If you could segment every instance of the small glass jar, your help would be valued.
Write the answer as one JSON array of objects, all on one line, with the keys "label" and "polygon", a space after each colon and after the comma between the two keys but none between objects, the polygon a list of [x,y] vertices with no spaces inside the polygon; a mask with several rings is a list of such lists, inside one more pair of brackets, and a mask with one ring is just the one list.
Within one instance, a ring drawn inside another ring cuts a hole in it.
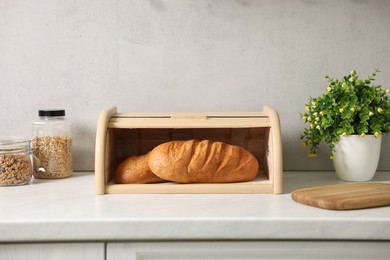
[{"label": "small glass jar", "polygon": [[28,184],[32,177],[32,170],[31,155],[30,140],[20,137],[0,137],[0,186],[10,186]]},{"label": "small glass jar", "polygon": [[33,174],[35,178],[53,179],[64,178],[71,176],[73,172],[72,159],[72,140],[70,123],[65,119],[65,110],[38,110],[39,119],[33,122],[33,137],[32,141],[33,155]]}]

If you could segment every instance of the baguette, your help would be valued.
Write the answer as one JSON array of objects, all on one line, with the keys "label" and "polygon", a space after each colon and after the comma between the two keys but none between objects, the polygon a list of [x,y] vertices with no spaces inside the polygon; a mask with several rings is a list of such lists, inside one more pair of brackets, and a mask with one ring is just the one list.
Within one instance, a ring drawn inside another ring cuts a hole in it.
[{"label": "baguette", "polygon": [[258,161],[252,154],[241,147],[227,144],[222,142],[215,142],[207,140],[200,141],[196,140],[191,140],[187,141],[173,141],[161,144],[153,149],[150,153],[148,163],[150,168],[154,174],[163,179],[180,183],[225,183],[249,181],[253,179],[257,176],[259,168]]},{"label": "baguette", "polygon": [[129,157],[119,164],[115,172],[115,179],[116,183],[123,184],[135,184],[156,183],[162,182],[166,181],[153,174],[148,165],[148,160],[149,154],[144,155],[135,155]]}]

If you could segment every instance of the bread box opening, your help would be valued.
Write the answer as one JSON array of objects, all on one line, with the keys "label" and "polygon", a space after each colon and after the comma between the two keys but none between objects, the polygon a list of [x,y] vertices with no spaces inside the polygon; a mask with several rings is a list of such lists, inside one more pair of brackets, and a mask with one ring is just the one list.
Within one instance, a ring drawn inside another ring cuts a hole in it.
[{"label": "bread box opening", "polygon": [[[96,194],[113,193],[281,193],[282,185],[281,160],[281,148],[279,120],[275,111],[248,113],[211,113],[197,114],[141,114],[117,113],[115,107],[102,112],[99,119],[97,132],[95,165],[96,183]],[[259,163],[259,176],[253,181],[248,183],[198,184],[176,184],[170,183],[148,184],[116,184],[113,179],[115,170],[119,163],[131,155],[138,155],[145,154],[158,145],[166,142],[178,140],[190,140],[192,139],[218,141],[243,147],[254,155]]]}]

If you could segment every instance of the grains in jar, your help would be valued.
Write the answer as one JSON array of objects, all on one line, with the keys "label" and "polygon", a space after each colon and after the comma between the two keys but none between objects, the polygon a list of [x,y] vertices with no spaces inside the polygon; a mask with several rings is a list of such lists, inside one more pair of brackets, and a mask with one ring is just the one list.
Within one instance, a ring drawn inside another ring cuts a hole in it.
[{"label": "grains in jar", "polygon": [[20,137],[0,137],[0,186],[4,186],[21,185],[29,183],[32,177],[32,165],[30,157],[31,153],[30,145],[30,141]]},{"label": "grains in jar", "polygon": [[62,178],[69,177],[72,173],[72,141],[71,137],[67,136],[45,136],[43,137],[35,137],[32,141],[33,150],[34,158],[34,176],[37,178]]}]

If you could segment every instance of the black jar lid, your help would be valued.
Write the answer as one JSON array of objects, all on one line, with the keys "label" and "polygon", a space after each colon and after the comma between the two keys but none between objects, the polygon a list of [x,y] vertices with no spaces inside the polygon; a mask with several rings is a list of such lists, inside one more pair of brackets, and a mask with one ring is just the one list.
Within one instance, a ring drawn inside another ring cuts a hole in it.
[{"label": "black jar lid", "polygon": [[65,110],[63,109],[53,109],[49,110],[39,110],[39,116],[42,117],[54,117],[65,116]]}]

